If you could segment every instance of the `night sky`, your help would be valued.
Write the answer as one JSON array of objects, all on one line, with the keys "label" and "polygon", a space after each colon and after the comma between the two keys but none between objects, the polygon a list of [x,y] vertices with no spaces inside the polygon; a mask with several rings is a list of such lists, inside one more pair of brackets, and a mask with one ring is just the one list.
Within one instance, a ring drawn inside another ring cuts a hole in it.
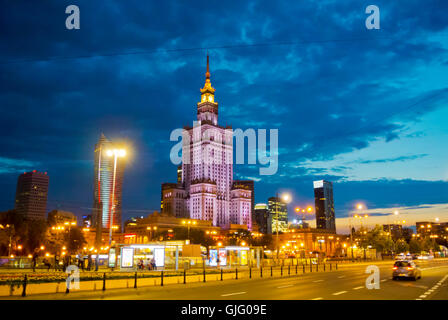
[{"label": "night sky", "polygon": [[[109,139],[126,142],[130,150],[123,188],[123,218],[144,215],[160,208],[160,183],[176,181],[176,166],[170,162],[169,151],[175,143],[169,140],[171,130],[192,124],[196,117],[196,104],[200,99],[199,87],[203,87],[207,48],[210,55],[211,80],[219,107],[219,124],[244,129],[279,129],[279,170],[275,176],[260,176],[259,165],[235,165],[234,178],[256,180],[256,202],[265,202],[278,191],[290,191],[294,199],[290,206],[292,219],[294,206],[313,204],[313,180],[325,179],[333,182],[338,231],[342,230],[347,216],[357,201],[365,202],[374,224],[377,218],[383,222],[397,208],[409,224],[438,217],[448,222],[448,50],[448,1],[404,1],[145,1],[123,0],[59,1],[2,1],[0,11],[0,211],[13,208],[17,178],[20,173],[34,169],[49,172],[50,184],[47,210],[62,209],[81,215],[91,211],[93,200],[93,148],[102,131]],[[365,7],[376,4],[381,11],[381,30],[367,30]],[[65,9],[70,3],[80,7],[80,30],[67,30]]]}]

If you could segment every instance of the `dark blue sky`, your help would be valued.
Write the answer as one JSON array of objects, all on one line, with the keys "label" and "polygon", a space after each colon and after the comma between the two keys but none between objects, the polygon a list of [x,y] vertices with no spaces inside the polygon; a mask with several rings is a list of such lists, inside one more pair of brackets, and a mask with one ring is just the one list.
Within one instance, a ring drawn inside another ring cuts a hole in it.
[{"label": "dark blue sky", "polygon": [[[160,183],[176,180],[176,167],[169,161],[170,134],[173,129],[192,124],[204,79],[206,47],[210,53],[212,81],[219,106],[219,122],[236,128],[279,129],[279,170],[275,176],[259,176],[259,166],[236,165],[234,178],[252,178],[256,180],[256,202],[263,202],[278,190],[289,190],[294,196],[294,205],[313,204],[313,180],[326,179],[333,181],[337,217],[345,217],[356,201],[364,201],[370,209],[401,208],[446,203],[448,191],[447,139],[448,101],[448,3],[444,1],[228,1],[169,1],[60,0],[38,3],[34,1],[2,1],[0,16],[0,211],[13,207],[17,177],[21,172],[34,169],[48,172],[50,179],[48,210],[58,208],[72,211],[78,214],[89,212],[92,205],[93,148],[102,131],[110,139],[124,140],[132,146],[132,156],[126,169],[123,196],[124,216],[142,215],[160,208]],[[364,9],[372,3],[381,9],[381,30],[366,30]],[[81,30],[65,29],[65,7],[71,4],[79,5],[81,13]]]}]

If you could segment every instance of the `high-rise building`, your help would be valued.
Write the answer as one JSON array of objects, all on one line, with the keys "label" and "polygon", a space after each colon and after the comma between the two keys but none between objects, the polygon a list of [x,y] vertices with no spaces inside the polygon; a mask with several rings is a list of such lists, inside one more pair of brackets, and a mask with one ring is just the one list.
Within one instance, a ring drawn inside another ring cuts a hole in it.
[{"label": "high-rise building", "polygon": [[384,225],[383,226],[383,231],[384,231],[390,234],[394,241],[403,237],[403,228],[401,224],[386,224]]},{"label": "high-rise building", "polygon": [[215,89],[212,87],[210,79],[209,58],[207,54],[207,67],[204,86],[201,90],[201,101],[197,103],[197,120],[192,127],[184,127],[182,151],[182,168],[177,172],[181,176],[175,190],[164,192],[162,196],[162,202],[163,212],[176,212],[176,208],[165,209],[166,204],[177,202],[169,198],[178,197],[185,197],[184,201],[188,216],[193,219],[204,220],[210,220],[214,226],[229,228],[231,224],[246,224],[250,230],[252,226],[252,205],[251,201],[252,191],[244,185],[233,186],[233,129],[229,126],[223,127],[218,124],[218,104],[214,98]]},{"label": "high-rise building", "polygon": [[251,192],[251,202],[252,220],[254,220],[255,219],[254,214],[255,201],[254,182],[253,180],[234,180],[233,184],[233,188],[234,188],[238,185],[248,187]]},{"label": "high-rise building", "polygon": [[180,184],[172,183],[162,183],[162,208],[161,212],[166,215],[173,216],[179,218],[188,218],[188,212],[186,204],[186,193],[184,188]]},{"label": "high-rise building", "polygon": [[424,237],[428,237],[438,239],[438,238],[443,239],[448,236],[448,222],[436,222],[422,221],[420,222],[416,222],[416,231],[418,236],[423,238]]},{"label": "high-rise building", "polygon": [[[125,163],[122,158],[118,158],[115,173],[115,193],[113,196],[114,168],[114,156],[108,156],[107,151],[114,149],[114,144],[102,134],[99,140],[95,146],[94,183],[94,202],[93,207],[94,211],[92,215],[93,220],[92,222],[94,227],[98,227],[98,222],[102,223],[100,227],[109,229],[111,222],[112,210],[113,214],[112,225],[117,227],[118,232],[122,229],[122,186]],[[112,206],[112,201],[115,201],[115,207]]]},{"label": "high-rise building", "polygon": [[331,182],[323,180],[318,181],[314,181],[315,210],[316,212],[316,229],[323,229],[336,232],[335,221],[335,215],[333,195],[333,187]]},{"label": "high-rise building", "polygon": [[272,217],[272,233],[276,233],[278,227],[278,232],[283,232],[281,233],[287,232],[288,228],[288,219],[287,204],[279,197],[272,197],[268,199],[268,208],[269,212]]},{"label": "high-rise building", "polygon": [[268,205],[264,203],[260,203],[255,205],[254,212],[254,220],[256,224],[257,224],[259,228],[259,232],[263,233],[264,234],[272,234],[272,216],[269,211],[268,206]]},{"label": "high-rise building", "polygon": [[82,225],[84,228],[88,228],[92,227],[92,215],[83,215],[82,218]]},{"label": "high-rise building", "polygon": [[31,172],[25,172],[19,176],[17,185],[15,201],[15,209],[17,214],[23,215],[25,219],[34,220],[46,220],[46,209],[49,181],[49,177],[46,172],[44,173],[34,170]]}]

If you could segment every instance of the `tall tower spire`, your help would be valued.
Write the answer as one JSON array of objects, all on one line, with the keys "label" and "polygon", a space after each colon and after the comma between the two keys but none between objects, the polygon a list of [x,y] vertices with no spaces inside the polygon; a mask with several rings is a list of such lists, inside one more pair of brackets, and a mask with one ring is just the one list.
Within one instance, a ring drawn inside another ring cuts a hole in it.
[{"label": "tall tower spire", "polygon": [[206,75],[206,79],[210,79],[209,63],[209,55],[207,50],[207,67],[205,77]]},{"label": "tall tower spire", "polygon": [[207,51],[207,63],[205,77],[205,82],[204,87],[200,89],[201,93],[201,100],[198,104],[198,121],[211,121],[215,125],[217,125],[218,105],[217,101],[215,103],[214,97],[215,89],[211,86],[210,75],[209,56]]}]

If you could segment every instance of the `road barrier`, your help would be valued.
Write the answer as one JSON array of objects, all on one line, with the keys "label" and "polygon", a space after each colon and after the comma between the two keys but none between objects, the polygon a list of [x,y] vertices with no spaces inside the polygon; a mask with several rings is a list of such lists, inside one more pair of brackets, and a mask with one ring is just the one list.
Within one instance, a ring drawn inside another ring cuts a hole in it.
[{"label": "road barrier", "polygon": [[[195,270],[169,271],[170,270],[131,272],[120,272],[116,271],[107,273],[87,272],[80,274],[80,291],[93,291],[100,290],[104,291],[112,289],[125,288],[138,288],[156,285],[164,286],[167,284],[185,284],[193,282],[221,281],[233,279],[239,280],[242,279],[263,279],[263,269],[260,265],[259,273],[253,270],[258,268],[247,267],[223,268]],[[49,294],[66,292],[67,294],[79,291],[67,288],[67,274],[60,272],[58,273],[24,274],[20,281],[16,280],[13,285],[12,282],[3,285],[0,281],[0,296],[20,296],[24,297],[36,294]],[[284,277],[284,266],[280,265],[276,267],[270,266],[271,277]],[[328,268],[325,263],[320,269],[321,273],[334,270],[338,270],[338,263],[330,263]],[[314,271],[311,263],[309,272],[319,272],[319,264]],[[302,274],[306,273],[306,264],[301,264]],[[294,274],[299,275],[299,265],[295,263],[296,272]],[[291,265],[288,265],[288,276],[291,276]],[[13,291],[17,287],[22,289],[21,292]],[[47,280],[44,276],[48,276]],[[10,290],[4,290],[10,288]]]}]

